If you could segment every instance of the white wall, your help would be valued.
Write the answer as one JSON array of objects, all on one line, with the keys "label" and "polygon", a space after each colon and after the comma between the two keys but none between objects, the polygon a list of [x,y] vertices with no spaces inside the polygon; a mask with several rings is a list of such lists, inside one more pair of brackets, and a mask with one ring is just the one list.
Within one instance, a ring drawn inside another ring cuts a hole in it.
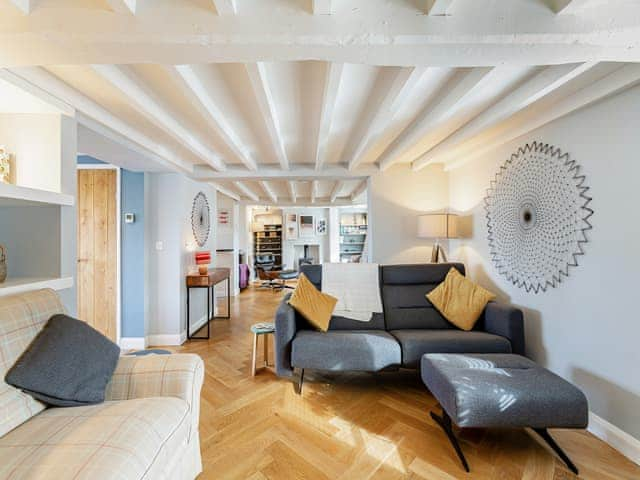
[{"label": "white wall", "polygon": [[[287,240],[286,232],[283,224],[283,263],[287,269],[294,269],[298,267],[297,263],[302,254],[298,255],[295,254],[295,246],[311,245],[319,247],[319,258],[315,258],[316,263],[323,263],[329,261],[330,257],[330,232],[324,235],[315,235],[315,230],[313,236],[304,237],[299,235],[297,240]],[[315,208],[308,207],[304,208],[283,208],[282,213],[284,219],[287,214],[298,214],[298,222],[301,215],[313,215],[316,223],[318,219],[326,219],[328,228],[330,216],[329,208]],[[312,252],[310,255],[316,257]]]},{"label": "white wall", "polygon": [[[25,114],[3,113],[0,117],[0,142],[4,142],[8,150],[12,155],[12,180],[15,184],[26,187],[51,191],[60,192],[62,187],[61,182],[61,165],[60,161],[63,143],[62,124],[61,115],[51,114]],[[77,141],[73,140],[74,156]]]},{"label": "white wall", "polygon": [[[640,86],[543,127],[461,168],[450,172],[450,198],[453,209],[474,215],[472,239],[450,241],[454,256],[467,265],[470,276],[508,301],[525,309],[527,355],[584,389],[588,397],[591,411],[640,440],[640,375],[637,371],[640,360],[640,320],[637,297],[640,256],[638,249],[640,230],[635,199],[640,183],[640,137],[637,132],[640,121]],[[539,294],[528,293],[515,287],[498,274],[489,259],[484,211],[481,205],[490,181],[504,161],[520,146],[537,139],[561,148],[580,164],[593,200],[591,207],[595,210],[585,256],[579,258],[579,265],[560,286]]]},{"label": "white wall", "polygon": [[371,257],[373,262],[385,264],[422,263],[430,259],[432,244],[429,240],[417,238],[417,216],[423,213],[442,211],[447,208],[449,201],[448,176],[440,165],[432,165],[418,172],[413,172],[408,164],[395,166],[384,172],[371,177],[368,190],[369,232],[369,248],[372,253]]},{"label": "white wall", "polygon": [[[216,191],[210,185],[193,181],[180,174],[153,174],[147,174],[148,190],[148,201],[146,215],[149,220],[148,230],[149,272],[149,327],[148,335],[152,344],[176,344],[186,336],[186,296],[185,275],[196,270],[194,255],[195,250],[209,250],[215,252],[215,229],[214,227],[208,241],[203,247],[198,247],[193,238],[191,223],[191,213],[194,196],[202,190],[207,197],[211,211],[211,224],[215,227],[216,218]],[[191,292],[191,325],[206,318],[206,290],[197,289]],[[162,242],[162,250],[157,249],[157,242]]]}]

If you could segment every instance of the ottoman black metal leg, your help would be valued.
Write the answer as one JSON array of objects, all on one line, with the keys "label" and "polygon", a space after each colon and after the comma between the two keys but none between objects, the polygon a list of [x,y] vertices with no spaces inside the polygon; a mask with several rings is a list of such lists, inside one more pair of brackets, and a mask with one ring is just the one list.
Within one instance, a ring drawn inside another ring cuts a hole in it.
[{"label": "ottoman black metal leg", "polygon": [[562,449],[555,441],[550,435],[547,429],[541,428],[543,429],[533,429],[556,453],[564,462],[567,466],[574,474],[578,475],[578,469]]},{"label": "ottoman black metal leg", "polygon": [[446,434],[455,450],[464,468],[468,472],[470,472],[469,466],[458,442],[453,431],[452,423],[451,419],[445,410],[443,408],[442,417],[433,412],[430,412],[431,417],[439,424]]}]

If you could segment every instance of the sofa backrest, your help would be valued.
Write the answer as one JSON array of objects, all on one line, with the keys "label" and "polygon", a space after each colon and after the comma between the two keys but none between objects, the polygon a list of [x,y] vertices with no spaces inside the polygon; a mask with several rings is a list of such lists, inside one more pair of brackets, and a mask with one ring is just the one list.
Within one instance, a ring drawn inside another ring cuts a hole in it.
[{"label": "sofa backrest", "polygon": [[385,321],[387,330],[405,329],[445,329],[454,328],[433,306],[427,299],[425,295],[443,281],[451,268],[455,268],[464,275],[465,271],[464,265],[459,263],[441,264],[391,265],[381,266],[381,287]]},{"label": "sofa backrest", "polygon": [[[381,314],[374,314],[373,318],[368,322],[364,322],[336,316],[333,317],[330,323],[329,330],[385,330],[384,316]],[[315,264],[313,265],[301,265],[299,270],[311,281],[319,291],[322,287],[322,265]],[[300,326],[305,327],[306,322],[301,322]]]},{"label": "sofa backrest", "polygon": [[45,405],[32,397],[9,385],[4,382],[7,371],[11,368],[23,352],[41,330],[52,315],[65,312],[57,294],[52,290],[39,290],[0,298],[0,437],[45,409]]}]

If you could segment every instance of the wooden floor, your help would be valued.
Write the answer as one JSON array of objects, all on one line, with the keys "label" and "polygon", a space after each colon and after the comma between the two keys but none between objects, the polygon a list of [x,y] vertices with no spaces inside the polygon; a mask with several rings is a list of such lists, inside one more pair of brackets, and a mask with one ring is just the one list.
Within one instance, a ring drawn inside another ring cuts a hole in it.
[{"label": "wooden floor", "polygon": [[[576,478],[550,451],[526,431],[500,431],[466,430],[461,433],[462,445],[471,466],[471,475],[463,471],[445,435],[427,414],[437,403],[426,390],[415,372],[364,374],[306,375],[303,396],[296,395],[291,381],[276,377],[272,370],[262,370],[253,378],[250,372],[252,337],[249,328],[252,323],[272,320],[282,294],[265,290],[249,289],[232,301],[232,319],[212,321],[211,341],[190,341],[175,351],[197,353],[205,360],[206,371],[202,397],[200,430],[204,472],[201,479],[366,479],[563,479]],[[579,478],[604,480],[611,479],[640,479],[640,468],[587,432],[553,430],[552,434],[582,471]]]}]

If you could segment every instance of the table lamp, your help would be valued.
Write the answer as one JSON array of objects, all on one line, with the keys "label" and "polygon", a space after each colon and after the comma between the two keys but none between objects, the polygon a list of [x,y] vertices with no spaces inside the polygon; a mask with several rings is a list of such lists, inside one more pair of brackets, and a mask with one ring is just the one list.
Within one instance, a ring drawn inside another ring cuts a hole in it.
[{"label": "table lamp", "polygon": [[442,213],[436,214],[427,214],[418,216],[418,227],[417,229],[419,238],[431,238],[436,240],[432,250],[431,263],[438,263],[441,256],[444,263],[448,261],[444,250],[439,242],[442,239],[456,238],[458,236],[457,227],[457,215]]},{"label": "table lamp", "polygon": [[208,275],[208,267],[211,262],[211,255],[210,251],[199,251],[195,253],[195,259],[198,266],[199,274],[202,275]]}]

